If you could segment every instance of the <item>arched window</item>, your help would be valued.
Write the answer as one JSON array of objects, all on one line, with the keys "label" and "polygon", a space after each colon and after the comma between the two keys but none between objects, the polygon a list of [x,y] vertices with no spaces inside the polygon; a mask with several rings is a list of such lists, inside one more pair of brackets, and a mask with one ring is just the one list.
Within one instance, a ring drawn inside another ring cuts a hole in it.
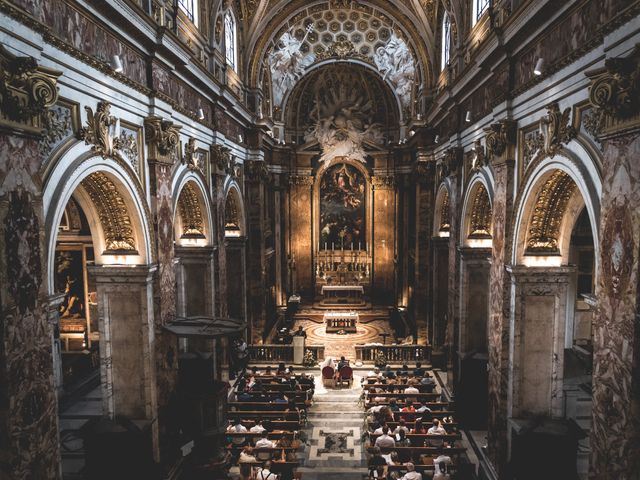
[{"label": "arched window", "polygon": [[178,0],[178,6],[195,25],[197,25],[198,18],[197,16],[198,4],[198,0]]},{"label": "arched window", "polygon": [[231,11],[228,11],[225,16],[225,52],[227,64],[233,69],[237,71],[237,47],[236,24],[235,20]]},{"label": "arched window", "polygon": [[451,24],[449,14],[445,11],[443,18],[442,27],[442,37],[441,60],[441,70],[445,69],[449,62],[450,56],[451,30]]},{"label": "arched window", "polygon": [[476,24],[485,12],[487,11],[490,4],[490,0],[472,0],[473,4],[472,26]]}]

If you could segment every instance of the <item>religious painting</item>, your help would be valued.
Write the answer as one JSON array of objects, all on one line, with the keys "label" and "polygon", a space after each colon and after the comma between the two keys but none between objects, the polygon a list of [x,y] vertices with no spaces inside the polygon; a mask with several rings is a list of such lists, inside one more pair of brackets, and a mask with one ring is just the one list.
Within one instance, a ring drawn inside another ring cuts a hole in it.
[{"label": "religious painting", "polygon": [[83,250],[81,246],[77,248],[71,247],[56,250],[56,258],[55,287],[57,292],[64,293],[64,299],[60,307],[59,312],[61,319],[70,318],[86,318],[85,307],[85,296]]},{"label": "religious painting", "polygon": [[320,186],[320,248],[324,250],[333,249],[366,249],[365,220],[365,202],[366,180],[361,172],[351,164],[341,163],[328,168],[323,175]]}]

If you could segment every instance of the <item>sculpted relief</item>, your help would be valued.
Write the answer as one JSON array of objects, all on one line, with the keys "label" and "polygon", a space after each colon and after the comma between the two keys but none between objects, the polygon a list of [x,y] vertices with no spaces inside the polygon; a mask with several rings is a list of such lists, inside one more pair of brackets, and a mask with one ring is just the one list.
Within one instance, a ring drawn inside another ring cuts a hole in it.
[{"label": "sculpted relief", "polygon": [[350,74],[341,73],[342,78],[337,89],[323,87],[331,82],[325,82],[323,76],[318,78],[314,111],[311,112],[312,122],[305,135],[305,141],[310,142],[317,141],[323,150],[319,162],[329,161],[336,157],[346,157],[366,163],[365,143],[380,144],[384,142],[382,127],[379,123],[373,123],[373,105],[372,100],[365,97]]},{"label": "sculpted relief", "polygon": [[269,56],[273,89],[273,97],[276,105],[281,105],[286,93],[292,89],[295,83],[304,73],[305,69],[315,61],[315,56],[312,54],[304,55],[301,48],[308,35],[313,29],[312,24],[307,27],[305,38],[299,40],[289,32],[284,33],[279,42],[279,47],[273,50]]},{"label": "sculpted relief", "polygon": [[407,44],[393,33],[386,46],[378,48],[374,56],[374,61],[383,78],[392,84],[403,106],[406,107],[410,104],[412,91],[416,74],[414,61]]}]

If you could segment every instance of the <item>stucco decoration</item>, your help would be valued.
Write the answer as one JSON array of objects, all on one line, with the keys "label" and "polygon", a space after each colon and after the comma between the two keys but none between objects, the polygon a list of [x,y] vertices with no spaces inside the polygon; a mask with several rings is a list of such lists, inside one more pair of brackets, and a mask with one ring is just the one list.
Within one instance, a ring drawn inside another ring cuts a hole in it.
[{"label": "stucco decoration", "polygon": [[415,64],[412,56],[407,44],[394,33],[385,46],[378,47],[374,56],[374,61],[378,69],[385,79],[388,79],[394,87],[397,94],[401,101],[403,107],[408,107],[411,101],[416,72]]},{"label": "stucco decoration", "polygon": [[[312,113],[315,122],[305,134],[305,141],[309,142],[317,140],[322,149],[322,155],[319,162],[328,161],[336,157],[346,157],[366,163],[365,143],[380,144],[384,142],[382,127],[376,123],[369,123],[372,116],[372,102],[367,100],[354,84],[349,73],[342,74],[344,82],[340,82],[338,90],[330,88],[321,88],[316,94],[315,109]],[[324,81],[317,84],[323,85]]]},{"label": "stucco decoration", "polygon": [[324,11],[315,11],[309,15],[296,17],[295,23],[289,24],[278,33],[264,61],[271,71],[273,102],[274,108],[283,108],[285,99],[296,83],[313,64],[330,59],[345,60],[357,60],[368,64],[380,74],[393,89],[403,110],[408,110],[411,105],[414,86],[418,80],[418,70],[414,52],[411,47],[405,40],[404,33],[392,19],[377,10],[364,11],[347,5],[343,8]]},{"label": "stucco decoration", "polygon": [[289,32],[283,34],[277,46],[269,55],[269,63],[271,67],[271,73],[273,89],[273,97],[276,105],[281,105],[286,93],[291,90],[295,83],[304,73],[305,69],[315,61],[315,57],[312,53],[305,56],[301,48],[308,35],[313,29],[312,25],[309,25],[306,30],[306,34],[304,38],[299,40]]}]

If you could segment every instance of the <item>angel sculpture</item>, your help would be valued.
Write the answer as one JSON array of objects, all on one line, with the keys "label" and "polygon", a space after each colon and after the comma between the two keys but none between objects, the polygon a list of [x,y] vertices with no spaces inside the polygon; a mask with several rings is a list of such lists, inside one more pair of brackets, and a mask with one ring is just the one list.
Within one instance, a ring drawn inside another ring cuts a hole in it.
[{"label": "angel sculpture", "polygon": [[281,47],[273,51],[270,55],[270,60],[272,80],[274,92],[274,100],[277,105],[281,104],[286,93],[292,88],[295,83],[303,74],[305,69],[315,61],[315,55],[311,54],[305,56],[301,49],[308,36],[313,30],[313,24],[309,24],[306,29],[306,33],[303,39],[299,40],[289,32],[284,33],[281,38],[279,43]]}]

